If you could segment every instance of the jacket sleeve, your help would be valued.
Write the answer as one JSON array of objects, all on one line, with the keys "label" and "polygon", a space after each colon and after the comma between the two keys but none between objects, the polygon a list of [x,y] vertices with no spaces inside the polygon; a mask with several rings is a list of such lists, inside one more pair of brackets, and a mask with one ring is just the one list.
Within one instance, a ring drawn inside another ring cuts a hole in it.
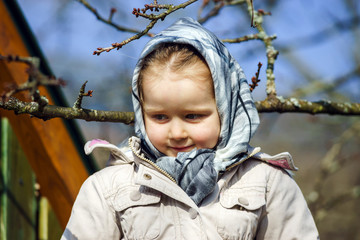
[{"label": "jacket sleeve", "polygon": [[266,199],[266,205],[259,223],[257,238],[255,239],[262,239],[266,240],[275,239],[279,239],[284,240],[288,239],[315,240],[320,238],[313,218],[301,191],[295,181],[284,171],[276,169],[272,169],[274,170],[270,176],[268,184]]},{"label": "jacket sleeve", "polygon": [[61,239],[62,240],[101,239],[120,239],[120,231],[116,223],[115,216],[115,211],[111,210],[105,199],[100,185],[95,174],[89,177],[83,184],[73,206],[71,215]]}]

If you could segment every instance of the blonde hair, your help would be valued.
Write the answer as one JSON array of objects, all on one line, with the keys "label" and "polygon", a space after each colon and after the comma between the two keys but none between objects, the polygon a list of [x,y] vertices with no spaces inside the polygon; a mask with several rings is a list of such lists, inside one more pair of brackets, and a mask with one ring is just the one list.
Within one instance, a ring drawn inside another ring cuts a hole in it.
[{"label": "blonde hair", "polygon": [[[171,43],[162,43],[153,51],[144,58],[142,62],[142,66],[139,75],[137,83],[139,97],[141,105],[143,102],[143,87],[142,87],[144,76],[150,72],[149,69],[156,66],[165,66],[173,72],[176,72],[183,69],[187,67],[193,66],[200,61],[208,66],[203,56],[192,46],[187,44]],[[213,82],[211,81],[212,92],[213,90]]]}]

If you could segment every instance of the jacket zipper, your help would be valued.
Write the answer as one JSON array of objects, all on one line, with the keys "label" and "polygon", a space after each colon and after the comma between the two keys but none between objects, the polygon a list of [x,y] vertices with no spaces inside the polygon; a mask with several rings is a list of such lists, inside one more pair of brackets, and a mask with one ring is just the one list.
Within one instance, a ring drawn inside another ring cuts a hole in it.
[{"label": "jacket zipper", "polygon": [[260,151],[254,151],[248,155],[245,159],[240,162],[235,163],[232,165],[228,166],[225,170],[226,171],[228,171],[234,167],[237,166],[253,156]]},{"label": "jacket zipper", "polygon": [[160,172],[170,179],[172,181],[176,183],[175,179],[168,173],[157,165],[150,160],[138,154],[133,147],[131,143],[132,143],[132,139],[130,137],[128,141],[129,143],[129,145],[132,151],[137,157],[153,166],[155,168]]}]

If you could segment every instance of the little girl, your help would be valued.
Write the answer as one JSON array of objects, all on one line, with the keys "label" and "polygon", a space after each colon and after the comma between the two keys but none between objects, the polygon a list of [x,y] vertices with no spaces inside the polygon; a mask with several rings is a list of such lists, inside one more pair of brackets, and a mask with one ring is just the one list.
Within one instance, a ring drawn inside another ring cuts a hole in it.
[{"label": "little girl", "polygon": [[143,51],[135,69],[132,86],[135,117],[135,129],[137,137],[129,138],[129,146],[121,149],[103,140],[94,140],[86,144],[85,151],[89,155],[95,147],[105,147],[111,151],[110,166],[89,177],[82,186],[73,208],[72,213],[64,233],[61,239],[272,239],[318,239],[318,233],[314,222],[300,189],[287,171],[296,170],[291,157],[287,152],[272,156],[261,153],[259,148],[253,148],[249,146],[250,139],[258,127],[259,118],[243,71],[222,43],[210,32],[190,18],[183,18],[151,39]]}]

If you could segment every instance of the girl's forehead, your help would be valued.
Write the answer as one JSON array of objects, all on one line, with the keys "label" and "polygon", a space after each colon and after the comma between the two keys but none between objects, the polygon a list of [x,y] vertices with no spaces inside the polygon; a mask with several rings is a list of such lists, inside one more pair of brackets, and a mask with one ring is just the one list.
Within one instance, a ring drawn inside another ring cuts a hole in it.
[{"label": "girl's forehead", "polygon": [[216,103],[212,93],[202,82],[197,80],[195,74],[194,76],[185,78],[178,74],[174,74],[173,76],[169,76],[169,79],[157,79],[159,80],[145,82],[144,87],[143,110],[146,112],[166,112],[167,114],[174,113],[181,113],[195,111],[208,112],[209,109],[216,109]]},{"label": "girl's forehead", "polygon": [[191,80],[202,89],[211,91],[214,97],[214,92],[213,81],[211,73],[207,65],[200,61],[190,66],[185,66],[178,70],[174,71],[167,65],[155,65],[147,70],[143,76],[142,83],[142,88],[153,87],[157,85],[163,84],[167,81],[177,81],[186,80],[190,79]]}]

